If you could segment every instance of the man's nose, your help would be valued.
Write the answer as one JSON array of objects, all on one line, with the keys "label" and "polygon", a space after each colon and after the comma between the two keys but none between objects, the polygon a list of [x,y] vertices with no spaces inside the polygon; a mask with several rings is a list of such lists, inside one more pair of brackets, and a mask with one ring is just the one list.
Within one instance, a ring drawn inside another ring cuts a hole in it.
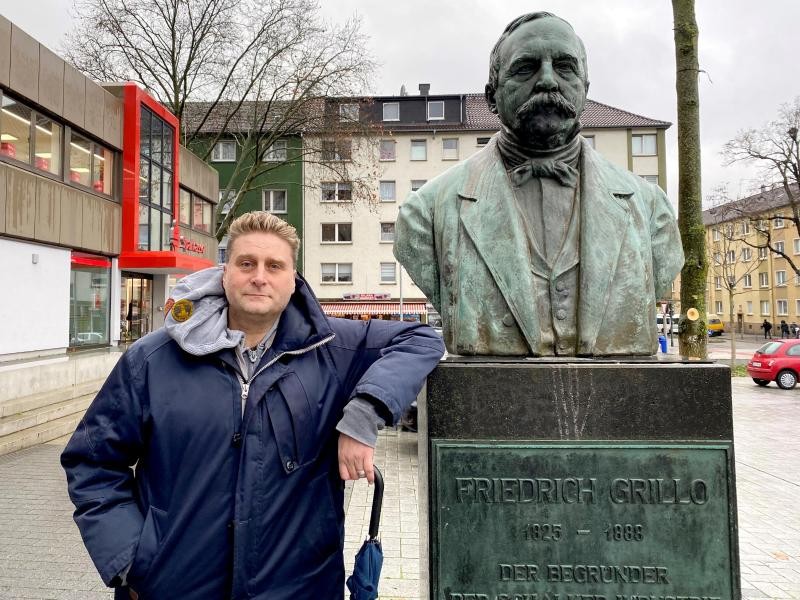
[{"label": "man's nose", "polygon": [[541,64],[537,79],[534,85],[534,92],[549,92],[558,90],[558,84],[555,78],[551,61],[545,59]]},{"label": "man's nose", "polygon": [[254,270],[252,274],[251,280],[252,284],[258,286],[262,286],[266,284],[266,278],[267,272],[265,267],[258,266]]}]

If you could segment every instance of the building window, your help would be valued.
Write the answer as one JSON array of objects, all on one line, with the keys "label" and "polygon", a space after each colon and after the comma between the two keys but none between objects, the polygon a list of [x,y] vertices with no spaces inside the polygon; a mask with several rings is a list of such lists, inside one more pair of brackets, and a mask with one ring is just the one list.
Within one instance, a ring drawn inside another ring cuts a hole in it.
[{"label": "building window", "polygon": [[783,215],[777,215],[777,216],[773,218],[773,229],[777,229],[785,227],[784,226],[784,220],[782,216]]},{"label": "building window", "polygon": [[785,270],[777,270],[776,273],[776,277],[775,282],[776,286],[787,286],[787,276]]},{"label": "building window", "polygon": [[458,160],[459,156],[458,147],[459,138],[443,138],[442,143],[442,160]]},{"label": "building window", "polygon": [[2,98],[2,114],[0,118],[1,127],[0,138],[0,154],[7,157],[30,165],[31,131],[32,109],[4,94]]},{"label": "building window", "polygon": [[348,122],[353,123],[359,121],[359,105],[356,103],[348,103],[344,104],[339,104],[339,114],[341,122]]},{"label": "building window", "polygon": [[715,242],[720,240],[720,233],[719,229],[715,227],[715,228],[712,229],[712,241],[716,241]]},{"label": "building window", "polygon": [[444,101],[428,101],[427,106],[427,120],[443,120],[445,116],[444,115]]},{"label": "building window", "polygon": [[321,273],[322,283],[352,283],[352,263],[321,263]]},{"label": "building window", "polygon": [[742,261],[745,262],[749,262],[752,258],[752,252],[751,248],[745,246],[742,250]]},{"label": "building window", "polygon": [[746,304],[746,311],[748,315],[752,315],[753,313],[753,302],[751,301],[747,301]]},{"label": "building window", "polygon": [[330,224],[321,224],[321,243],[352,243],[352,223],[330,223]]},{"label": "building window", "polygon": [[192,228],[210,235],[213,223],[213,215],[212,204],[208,201],[194,194],[192,196]]},{"label": "building window", "polygon": [[654,185],[658,185],[659,183],[658,179],[658,175],[643,175],[642,178],[649,183]]},{"label": "building window", "polygon": [[777,254],[784,253],[784,242],[782,241],[778,241],[776,242],[775,243],[775,253]]},{"label": "building window", "polygon": [[191,193],[187,190],[183,188],[179,188],[179,223],[184,226],[191,227],[191,213],[192,209],[191,202]]},{"label": "building window", "polygon": [[744,235],[748,235],[750,231],[750,226],[749,221],[746,220],[741,222],[741,234]]},{"label": "building window", "polygon": [[219,204],[221,205],[220,214],[224,216],[231,210],[235,201],[236,197],[236,193],[230,193],[227,200],[225,199],[228,192],[224,190],[219,192]]},{"label": "building window", "polygon": [[393,140],[380,140],[379,159],[382,161],[396,161],[396,142]]},{"label": "building window", "polygon": [[800,239],[796,238],[793,241],[793,252],[796,256],[796,254],[800,254]]},{"label": "building window", "polygon": [[760,274],[759,272],[759,284],[761,288],[764,288],[769,287],[768,277],[768,273],[761,272]]},{"label": "building window", "polygon": [[237,145],[235,141],[218,141],[215,145],[212,151],[211,162],[235,162],[236,158],[236,147]]},{"label": "building window", "polygon": [[726,258],[727,264],[733,264],[736,260],[735,252],[734,250],[730,250],[726,252]]},{"label": "building window", "polygon": [[388,283],[396,283],[396,262],[381,262],[380,265],[380,273],[381,283],[385,284]]},{"label": "building window", "polygon": [[104,257],[73,253],[71,260],[70,279],[70,294],[69,339],[70,347],[105,345],[109,344],[110,316],[110,287],[111,283],[110,260]]},{"label": "building window", "polygon": [[479,148],[480,147],[486,146],[489,142],[491,138],[489,137],[478,137],[476,140],[476,144]]},{"label": "building window", "polygon": [[715,289],[720,290],[722,287],[722,277],[718,276],[717,275],[714,279],[715,283]]},{"label": "building window", "polygon": [[776,301],[776,308],[778,316],[784,316],[788,315],[788,300],[783,299],[783,300],[780,299]]},{"label": "building window", "polygon": [[722,255],[720,252],[716,252],[715,254],[714,252],[713,258],[714,264],[718,265],[722,265]]},{"label": "building window", "polygon": [[109,196],[113,195],[113,177],[114,153],[107,148],[72,131],[70,138],[69,151],[69,176],[70,182],[89,188],[95,191]]},{"label": "building window", "polygon": [[641,135],[632,135],[632,156],[653,156],[657,154],[657,139],[655,134],[645,134]]},{"label": "building window", "polygon": [[745,274],[743,277],[743,287],[748,288],[752,288],[752,279],[751,274]]},{"label": "building window", "polygon": [[383,121],[400,121],[399,108],[399,103],[395,102],[387,102],[383,104]]},{"label": "building window", "polygon": [[322,193],[321,202],[352,202],[352,186],[350,182],[323,182],[321,185],[321,191]]},{"label": "building window", "polygon": [[395,238],[395,222],[381,222],[380,225],[380,242],[383,243],[394,242]]},{"label": "building window", "polygon": [[[174,160],[173,143],[175,131],[170,125],[143,105],[141,111],[139,189],[139,231],[138,250],[170,250],[172,245],[173,197],[173,178]],[[73,169],[72,162],[69,170]]]},{"label": "building window", "polygon": [[723,302],[721,301],[716,301],[715,304],[715,311],[717,315],[723,314]]},{"label": "building window", "polygon": [[381,202],[394,202],[396,199],[396,181],[380,181],[379,186],[379,194]]},{"label": "building window", "polygon": [[768,256],[768,248],[766,247],[759,247],[758,250],[758,256],[760,260],[765,260]]},{"label": "building window", "polygon": [[595,143],[595,136],[593,135],[585,135],[583,137],[586,142],[590,147],[594,149],[596,148]]},{"label": "building window", "polygon": [[763,316],[768,316],[770,313],[770,304],[768,300],[762,300],[761,302],[760,300],[761,314]]},{"label": "building window", "polygon": [[328,140],[322,141],[322,160],[327,161],[347,161],[351,159],[352,151],[352,140],[340,140],[336,141]]},{"label": "building window", "polygon": [[796,302],[796,315],[800,315],[800,299],[797,299]]},{"label": "building window", "polygon": [[427,149],[426,140],[411,140],[411,153],[410,160],[415,161],[422,161],[427,160]]},{"label": "building window", "polygon": [[262,194],[263,200],[263,210],[275,214],[285,214],[288,212],[287,205],[287,190],[263,190]]},{"label": "building window", "polygon": [[43,171],[59,176],[61,175],[62,138],[62,126],[54,121],[40,115],[36,115],[34,150],[34,167]]},{"label": "building window", "polygon": [[287,152],[288,144],[287,140],[276,140],[265,150],[263,157],[263,162],[283,162],[287,160]]},{"label": "building window", "polygon": [[411,180],[411,191],[414,192],[418,190],[425,184],[427,180]]}]

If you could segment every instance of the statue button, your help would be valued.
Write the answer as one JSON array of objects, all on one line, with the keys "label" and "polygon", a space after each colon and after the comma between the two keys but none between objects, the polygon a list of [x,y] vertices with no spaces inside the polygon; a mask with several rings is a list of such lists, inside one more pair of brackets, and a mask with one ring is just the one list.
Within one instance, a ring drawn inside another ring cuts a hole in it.
[{"label": "statue button", "polygon": [[560,292],[564,290],[565,289],[565,285],[563,281],[560,281],[556,282],[556,290]]},{"label": "statue button", "polygon": [[515,321],[513,317],[510,313],[506,313],[502,320],[503,325],[507,326],[505,327],[510,327],[514,325]]},{"label": "statue button", "polygon": [[556,313],[555,317],[559,320],[563,320],[565,319],[567,315],[565,310],[563,309],[559,309]]}]

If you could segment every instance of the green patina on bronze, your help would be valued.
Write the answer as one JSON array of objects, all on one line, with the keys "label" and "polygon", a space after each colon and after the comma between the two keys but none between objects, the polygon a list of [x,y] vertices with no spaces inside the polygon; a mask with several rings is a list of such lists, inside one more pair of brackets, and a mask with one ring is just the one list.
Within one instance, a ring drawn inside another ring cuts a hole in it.
[{"label": "green patina on bronze", "polygon": [[[529,13],[509,24],[492,52],[486,95],[490,109],[498,115],[505,128],[482,150],[411,194],[400,210],[396,225],[395,256],[443,317],[443,336],[449,352],[462,355],[547,356],[648,356],[656,353],[655,299],[665,296],[684,261],[674,212],[664,192],[605,159],[579,138],[580,119],[589,85],[585,47],[567,22],[549,13]],[[538,224],[556,220],[557,228]]]},{"label": "green patina on bronze", "polygon": [[730,555],[735,544],[735,522],[729,511],[732,451],[731,444],[513,443],[454,442],[431,440],[431,566],[431,600],[566,600],[570,598],[620,600],[679,597],[730,600],[738,596],[738,574]]}]

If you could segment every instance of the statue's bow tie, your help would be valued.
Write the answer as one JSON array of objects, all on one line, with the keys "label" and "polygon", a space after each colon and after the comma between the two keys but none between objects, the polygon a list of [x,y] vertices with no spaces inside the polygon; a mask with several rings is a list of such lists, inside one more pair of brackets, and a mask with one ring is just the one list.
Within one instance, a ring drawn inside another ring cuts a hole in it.
[{"label": "statue's bow tie", "polygon": [[577,169],[562,161],[552,160],[539,160],[535,161],[528,161],[510,171],[510,176],[513,183],[517,186],[522,185],[532,178],[548,177],[554,179],[563,186],[570,187],[574,187],[577,182],[578,173]]}]

